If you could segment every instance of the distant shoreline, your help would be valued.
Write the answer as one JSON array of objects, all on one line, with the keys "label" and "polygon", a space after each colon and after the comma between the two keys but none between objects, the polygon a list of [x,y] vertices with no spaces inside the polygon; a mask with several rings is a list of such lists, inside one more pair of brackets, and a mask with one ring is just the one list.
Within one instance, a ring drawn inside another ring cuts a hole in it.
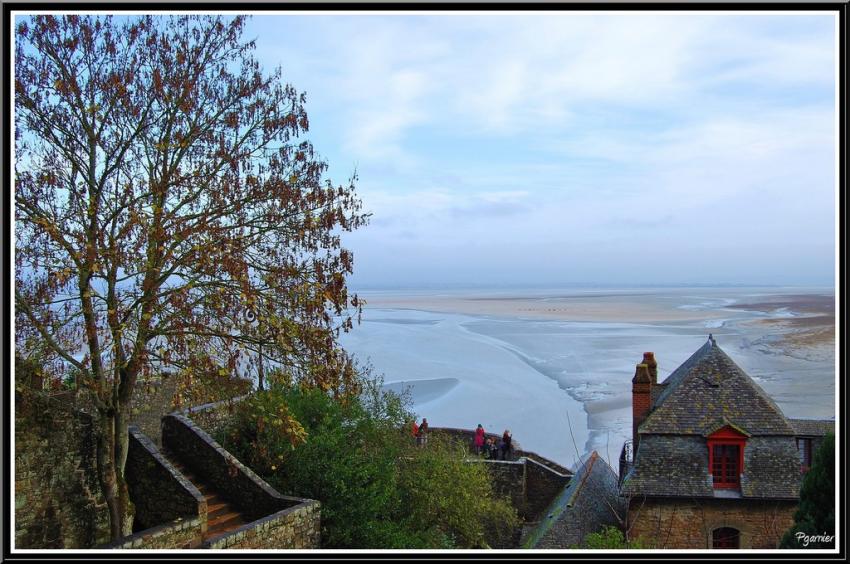
[{"label": "distant shoreline", "polygon": [[[464,293],[416,293],[399,291],[365,295],[366,308],[387,309],[406,309],[444,313],[454,313],[565,321],[587,321],[637,323],[668,322],[702,322],[747,316],[745,312],[786,309],[795,314],[824,315],[834,311],[834,296],[825,294],[826,290],[813,288],[809,294],[797,288],[782,292],[760,287],[752,288],[751,300],[742,301],[738,289],[722,287],[715,290],[739,297],[728,304],[701,304],[699,296],[681,296],[695,302],[692,306],[672,300],[663,305],[635,300],[643,296],[651,297],[663,293],[649,290],[635,292],[596,290],[589,289],[582,293],[558,291],[521,295],[516,291],[506,292],[506,295],[493,295],[487,290]],[[685,288],[676,288],[677,292],[691,293]],[[707,288],[698,288],[694,293]]]}]

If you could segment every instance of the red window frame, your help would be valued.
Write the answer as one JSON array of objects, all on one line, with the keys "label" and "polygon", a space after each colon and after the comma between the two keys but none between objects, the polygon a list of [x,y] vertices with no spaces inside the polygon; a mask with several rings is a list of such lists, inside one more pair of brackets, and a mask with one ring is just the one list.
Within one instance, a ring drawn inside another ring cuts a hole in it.
[{"label": "red window frame", "polygon": [[709,470],[713,479],[713,488],[718,489],[736,489],[740,487],[740,477],[743,472],[743,451],[748,437],[729,426],[725,426],[707,437],[709,456]]}]

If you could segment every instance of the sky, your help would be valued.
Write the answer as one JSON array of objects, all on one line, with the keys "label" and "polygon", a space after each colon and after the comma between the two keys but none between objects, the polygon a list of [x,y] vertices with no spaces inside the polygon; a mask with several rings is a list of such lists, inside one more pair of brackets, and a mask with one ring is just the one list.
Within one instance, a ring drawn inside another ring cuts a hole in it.
[{"label": "sky", "polygon": [[286,80],[306,94],[311,142],[329,165],[329,178],[341,184],[357,171],[357,190],[372,218],[369,226],[343,236],[344,245],[355,253],[355,272],[350,282],[355,289],[403,287],[724,284],[833,286],[835,277],[835,91],[836,39],[832,15],[542,13],[523,14],[408,15],[254,15],[244,37],[256,40],[258,58],[266,69],[281,66]]}]

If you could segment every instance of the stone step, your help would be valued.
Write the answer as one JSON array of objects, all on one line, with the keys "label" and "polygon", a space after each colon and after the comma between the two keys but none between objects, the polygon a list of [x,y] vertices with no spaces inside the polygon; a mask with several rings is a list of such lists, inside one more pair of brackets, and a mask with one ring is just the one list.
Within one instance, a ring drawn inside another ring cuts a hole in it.
[{"label": "stone step", "polygon": [[211,535],[209,530],[203,542],[213,542],[219,538],[240,527],[246,523],[242,522],[232,524],[227,527],[215,530]]},{"label": "stone step", "polygon": [[208,521],[223,514],[230,512],[234,510],[227,502],[219,502],[212,504],[208,504]]},{"label": "stone step", "polygon": [[232,510],[210,519],[208,517],[208,527],[207,532],[208,536],[212,534],[219,534],[223,529],[230,528],[235,528],[245,523],[242,517],[241,513]]},{"label": "stone step", "polygon": [[162,448],[161,453],[174,467],[180,473],[197,488],[207,502],[207,530],[205,534],[184,544],[182,548],[200,548],[206,543],[216,539],[240,527],[246,523],[241,513],[232,506],[222,497],[218,491],[192,473],[172,452]]}]

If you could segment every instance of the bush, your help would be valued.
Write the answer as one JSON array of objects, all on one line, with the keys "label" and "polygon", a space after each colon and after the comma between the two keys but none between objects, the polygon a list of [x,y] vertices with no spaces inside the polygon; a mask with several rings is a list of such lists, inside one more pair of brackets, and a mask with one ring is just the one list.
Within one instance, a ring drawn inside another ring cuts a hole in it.
[{"label": "bush", "polygon": [[427,448],[417,448],[409,432],[410,413],[399,396],[381,393],[377,384],[372,384],[359,397],[340,402],[319,390],[277,385],[241,403],[231,424],[220,433],[220,442],[282,493],[316,499],[322,502],[322,546],[326,548],[463,548],[505,545],[520,524],[515,511],[506,500],[494,497],[485,465],[465,462],[465,450],[454,444],[431,436]]},{"label": "bush", "polygon": [[581,548],[594,549],[644,549],[651,548],[646,541],[641,538],[634,539],[630,541],[626,541],[625,536],[621,530],[612,526],[606,526],[599,532],[589,534],[585,537],[584,542]]},{"label": "bush", "polygon": [[[785,534],[780,543],[780,548],[835,548],[835,501],[834,468],[835,454],[834,435],[830,433],[825,436],[822,443],[816,452],[811,467],[804,477],[801,486],[799,507],[794,517],[795,523]],[[824,537],[831,537],[828,542]],[[805,537],[809,538],[807,543]]]}]

